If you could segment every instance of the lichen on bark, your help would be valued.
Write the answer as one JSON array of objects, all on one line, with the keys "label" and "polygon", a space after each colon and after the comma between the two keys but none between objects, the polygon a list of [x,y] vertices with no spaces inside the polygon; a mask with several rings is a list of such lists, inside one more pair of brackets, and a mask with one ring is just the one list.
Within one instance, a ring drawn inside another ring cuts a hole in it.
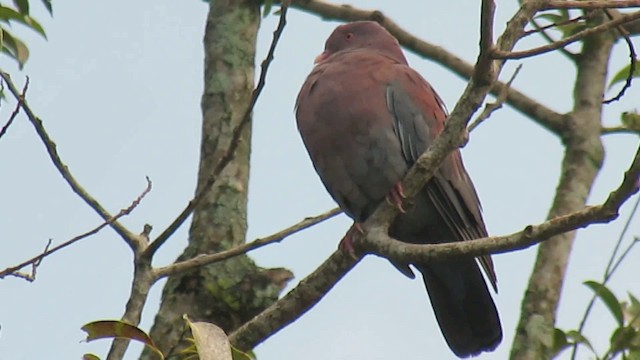
[{"label": "lichen on bark", "polygon": [[[204,41],[205,56],[204,91],[201,104],[203,117],[200,161],[196,193],[200,192],[210,177],[211,171],[230,146],[231,134],[241,121],[249,103],[254,84],[254,67],[257,32],[260,20],[260,2],[251,0],[216,0],[210,2]],[[286,269],[265,269],[258,266],[247,256],[243,255],[218,263],[206,266],[192,272],[169,278],[163,290],[161,306],[150,334],[162,352],[177,351],[182,345],[176,346],[184,330],[183,314],[188,314],[192,320],[213,322],[229,333],[275,301],[292,274]],[[212,189],[208,192],[195,210],[189,233],[188,245],[178,260],[184,260],[203,253],[213,253],[239,245],[245,241],[247,222],[246,213],[247,207],[251,130],[247,125],[243,131],[232,162],[224,169]],[[141,359],[150,359],[154,356],[144,351]]]}]

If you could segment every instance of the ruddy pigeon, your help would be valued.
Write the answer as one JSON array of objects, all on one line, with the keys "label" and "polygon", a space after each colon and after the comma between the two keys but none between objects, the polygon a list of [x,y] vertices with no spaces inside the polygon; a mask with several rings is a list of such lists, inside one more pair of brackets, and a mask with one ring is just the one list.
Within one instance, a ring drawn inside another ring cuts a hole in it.
[{"label": "ruddy pigeon", "polygon": [[[434,176],[419,194],[402,206],[401,180],[411,166],[443,129],[447,114],[442,101],[428,82],[409,66],[396,39],[379,24],[367,20],[338,26],[326,41],[324,52],[314,60],[316,65],[304,83],[297,99],[296,114],[298,128],[316,170],[329,193],[356,225],[365,221],[386,196],[404,211],[392,223],[388,235],[401,241],[419,244],[463,241],[487,236],[478,197],[457,150],[449,155]],[[503,338],[497,311],[477,263],[481,264],[492,286],[496,289],[496,278],[491,258],[485,256],[480,258],[465,257],[412,263],[421,273],[438,322],[445,339],[452,351],[460,358],[494,350]],[[406,263],[393,263],[399,270],[412,279],[415,275]]]}]

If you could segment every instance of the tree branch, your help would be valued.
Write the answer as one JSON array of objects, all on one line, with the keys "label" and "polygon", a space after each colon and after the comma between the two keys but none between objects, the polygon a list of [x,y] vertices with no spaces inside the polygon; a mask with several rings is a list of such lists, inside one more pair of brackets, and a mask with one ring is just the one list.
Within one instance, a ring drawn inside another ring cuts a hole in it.
[{"label": "tree branch", "polygon": [[4,81],[8,89],[17,100],[35,129],[38,135],[45,146],[51,160],[58,171],[73,191],[86,203],[126,241],[129,246],[133,247],[135,242],[135,234],[132,233],[116,220],[113,220],[114,217],[92,196],[85,190],[73,176],[66,165],[62,161],[57,151],[57,147],[46,131],[41,119],[36,116],[29,106],[26,99],[21,97],[21,95],[12,81],[9,75],[0,69],[0,76]]},{"label": "tree branch", "polygon": [[624,125],[620,125],[622,126],[608,127],[603,127],[601,130],[601,134],[605,135],[616,134],[632,134],[637,135],[640,133],[640,129],[638,129],[630,128]]},{"label": "tree branch", "polygon": [[[560,177],[548,218],[551,219],[578,211],[583,210],[604,159],[604,149],[601,138],[602,102],[606,81],[606,75],[611,53],[615,39],[615,32],[602,32],[583,39],[581,52],[576,63],[577,73],[574,85],[574,101],[572,111],[566,114],[567,131],[561,135],[565,148]],[[533,360],[551,358],[554,326],[562,289],[576,232],[571,231],[556,235],[538,246],[537,255],[521,305],[521,312],[511,350],[510,359]],[[597,11],[587,21],[587,26],[595,26],[605,23],[606,19],[602,11]]]},{"label": "tree branch", "polygon": [[112,218],[104,222],[98,226],[82,234],[76,236],[50,249],[49,248],[49,244],[42,253],[32,258],[14,266],[6,268],[6,269],[0,272],[0,280],[6,276],[13,275],[18,271],[28,265],[39,263],[46,257],[73,244],[74,243],[97,233],[105,227],[122,217],[130,214],[140,203],[145,196],[152,190],[152,182],[147,177],[147,186],[143,192],[126,208],[121,209],[119,213]]},{"label": "tree branch", "polygon": [[[19,113],[26,95],[28,89],[29,81],[29,77],[26,77],[25,86],[24,84],[23,89],[19,97],[17,97],[17,103],[13,111],[8,120],[5,124],[0,131],[0,140],[4,136],[15,119]],[[5,89],[3,85],[0,90]],[[0,91],[1,94],[4,91]]]},{"label": "tree branch", "polygon": [[266,237],[254,240],[231,249],[212,254],[201,254],[187,260],[181,261],[155,270],[155,276],[156,280],[169,276],[178,274],[233,257],[251,251],[269,244],[282,241],[287,237],[336,216],[343,212],[338,207],[322,214],[313,217],[309,217],[298,223]]},{"label": "tree branch", "polygon": [[510,235],[489,237],[462,242],[434,244],[410,244],[393,239],[388,236],[385,228],[381,226],[374,227],[361,238],[360,247],[364,250],[401,263],[421,261],[432,259],[445,259],[460,256],[470,256],[477,257],[482,255],[508,252],[525,249],[531,246],[546,240],[555,235],[586,227],[592,224],[607,223],[617,218],[621,206],[632,196],[638,192],[640,184],[640,146],[629,168],[625,174],[621,185],[611,193],[607,199],[601,205],[589,206],[569,214],[556,217],[537,225],[530,225],[521,231]]},{"label": "tree branch", "polygon": [[232,344],[241,350],[250,350],[303,315],[321,300],[343,276],[359,262],[360,258],[355,259],[347,255],[342,250],[337,250],[321,265],[312,273],[304,279],[292,290],[280,300],[230,334],[229,339]]},{"label": "tree branch", "polygon": [[493,55],[496,59],[520,59],[535,56],[556,50],[578,41],[588,36],[609,30],[613,28],[635,20],[640,18],[640,11],[622,15],[612,20],[591,28],[579,32],[550,44],[523,51],[506,51],[496,50]]},{"label": "tree branch", "polygon": [[176,218],[150,245],[145,252],[144,256],[150,258],[186,220],[191,214],[203,198],[213,187],[216,183],[218,177],[226,167],[233,159],[241,137],[245,128],[251,121],[251,115],[259,97],[266,84],[266,78],[269,67],[274,58],[274,53],[285,26],[286,26],[286,15],[288,7],[285,1],[282,5],[279,21],[276,29],[273,33],[273,38],[266,57],[261,64],[261,70],[258,83],[254,89],[249,103],[240,123],[234,128],[228,148],[214,169],[200,192],[189,202],[185,208]]},{"label": "tree branch", "polygon": [[640,0],[565,0],[549,0],[541,10],[562,9],[588,9],[623,8],[640,7]]},{"label": "tree branch", "polygon": [[506,100],[511,85],[519,73],[522,67],[522,64],[519,64],[510,78],[503,89],[496,98],[496,101],[492,103],[487,103],[484,108],[480,115],[468,126],[468,132],[471,132],[491,116],[492,113],[500,109],[503,105]]}]

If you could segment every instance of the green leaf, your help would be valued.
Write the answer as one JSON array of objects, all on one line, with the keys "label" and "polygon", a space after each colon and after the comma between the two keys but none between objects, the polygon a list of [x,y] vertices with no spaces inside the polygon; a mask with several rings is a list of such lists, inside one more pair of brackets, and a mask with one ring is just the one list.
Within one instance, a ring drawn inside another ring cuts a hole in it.
[{"label": "green leaf", "polygon": [[622,124],[628,128],[633,130],[640,131],[640,114],[639,114],[635,111],[627,111],[620,114]]},{"label": "green leaf", "polygon": [[263,17],[265,18],[270,14],[273,3],[273,0],[266,0],[264,1],[263,10]]},{"label": "green leaf", "polygon": [[541,19],[546,20],[551,24],[558,23],[566,20],[562,15],[555,13],[545,13],[535,16],[536,19]]},{"label": "green leaf", "polygon": [[39,22],[33,18],[28,15],[23,15],[12,9],[7,7],[0,6],[0,20],[10,25],[10,21],[14,21],[19,22],[39,33],[41,35],[46,39],[46,34],[43,28]]},{"label": "green leaf", "polygon": [[81,329],[87,333],[86,341],[89,342],[97,339],[112,338],[123,338],[131,340],[135,340],[143,343],[156,354],[159,359],[164,359],[162,352],[157,348],[149,336],[142,330],[135,326],[121,321],[104,320],[100,321],[95,321],[84,325]]},{"label": "green leaf", "polygon": [[[609,84],[609,89],[616,84],[621,82],[625,82],[629,75],[630,70],[631,66],[631,62],[629,64],[617,72],[613,77]],[[635,59],[635,68],[633,73],[630,77],[635,78],[640,77],[640,66],[639,59]]]},{"label": "green leaf", "polygon": [[558,27],[561,32],[562,30],[563,36],[564,37],[568,37],[586,29],[587,27],[585,23],[581,21],[577,22],[575,22],[566,24]]},{"label": "green leaf", "polygon": [[24,21],[25,25],[26,25],[32,29],[37,32],[46,39],[47,39],[47,37],[43,27],[42,26],[38,21],[31,17],[27,15],[26,17],[25,15]]},{"label": "green leaf", "polygon": [[27,60],[29,56],[29,51],[25,44],[22,41],[15,37],[5,29],[0,28],[0,31],[2,31],[2,47],[1,51],[13,58],[17,61],[20,69],[22,69]]},{"label": "green leaf", "polygon": [[630,327],[621,327],[616,329],[612,335],[610,340],[611,348],[608,352],[615,353],[623,351],[632,347],[634,338],[637,336],[637,332],[634,328]]},{"label": "green leaf", "polygon": [[250,351],[248,352],[244,352],[232,346],[231,345],[232,359],[235,360],[255,360],[256,358],[255,354],[254,353]]},{"label": "green leaf", "polygon": [[19,12],[24,15],[28,15],[29,13],[29,0],[13,0],[14,3]]},{"label": "green leaf", "polygon": [[[630,301],[629,303],[623,302],[623,313],[625,321],[625,325],[634,327],[636,330],[640,331],[640,301],[636,298],[630,293],[628,294]],[[640,335],[638,339],[640,342]]]},{"label": "green leaf", "polygon": [[631,350],[628,354],[626,358],[628,360],[640,360],[640,350]]},{"label": "green leaf", "polygon": [[571,331],[567,331],[566,335],[568,339],[569,339],[571,343],[580,344],[587,346],[595,355],[595,351],[589,340],[583,335],[579,332],[575,330],[569,330]]},{"label": "green leaf", "polygon": [[554,358],[561,352],[565,349],[570,346],[569,342],[568,342],[566,334],[561,329],[557,328],[554,329],[553,337],[552,358]]},{"label": "green leaf", "polygon": [[0,5],[0,19],[7,23],[11,20],[23,21],[24,15],[21,14],[17,11],[11,8]]},{"label": "green leaf", "polygon": [[611,291],[605,286],[597,282],[593,281],[587,281],[583,283],[592,290],[604,303],[613,315],[619,326],[623,326],[623,315],[622,308],[619,301]]},{"label": "green leaf", "polygon": [[51,16],[53,16],[52,9],[52,0],[42,0],[42,2],[45,7]]}]

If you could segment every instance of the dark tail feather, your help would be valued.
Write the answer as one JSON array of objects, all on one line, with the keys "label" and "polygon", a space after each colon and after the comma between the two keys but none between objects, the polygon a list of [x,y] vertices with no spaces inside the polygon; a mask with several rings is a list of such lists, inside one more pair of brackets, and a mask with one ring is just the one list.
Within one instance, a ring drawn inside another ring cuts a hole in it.
[{"label": "dark tail feather", "polygon": [[465,357],[477,355],[484,351],[493,351],[502,340],[502,332],[498,313],[475,259],[457,259],[452,261],[433,261],[426,264],[416,265],[423,277],[436,317],[447,344],[458,357]]}]

